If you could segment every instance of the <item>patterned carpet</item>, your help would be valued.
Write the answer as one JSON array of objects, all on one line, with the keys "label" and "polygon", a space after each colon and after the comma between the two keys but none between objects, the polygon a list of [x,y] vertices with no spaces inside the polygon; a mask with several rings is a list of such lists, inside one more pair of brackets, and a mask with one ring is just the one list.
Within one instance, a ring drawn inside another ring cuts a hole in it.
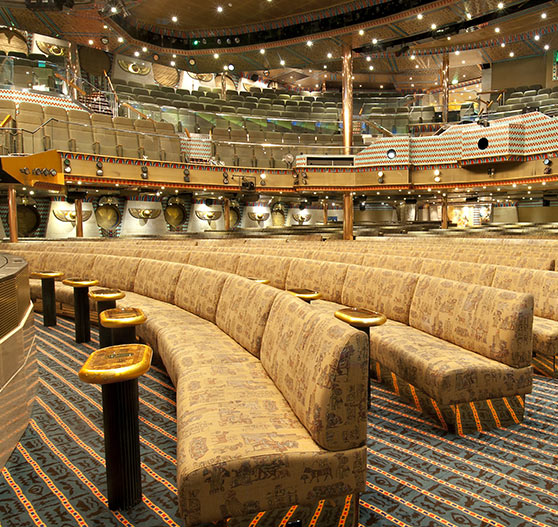
[{"label": "patterned carpet", "polygon": [[[444,526],[456,527],[481,526],[558,526],[558,428],[557,423],[558,381],[537,376],[533,394],[527,397],[527,417],[524,423],[513,428],[461,438],[443,431],[380,386],[374,385],[369,421],[368,493],[361,500],[361,525],[417,527]],[[49,527],[133,525],[145,527],[183,524],[176,515],[176,422],[175,391],[164,371],[154,368],[140,380],[140,428],[142,453],[143,503],[127,513],[111,512],[107,507],[104,467],[100,389],[79,381],[76,372],[98,343],[95,328],[90,345],[76,345],[73,340],[73,322],[60,319],[57,328],[42,328],[42,317],[37,315],[37,344],[40,372],[39,394],[31,423],[0,476],[0,522],[3,527],[40,525]]]}]

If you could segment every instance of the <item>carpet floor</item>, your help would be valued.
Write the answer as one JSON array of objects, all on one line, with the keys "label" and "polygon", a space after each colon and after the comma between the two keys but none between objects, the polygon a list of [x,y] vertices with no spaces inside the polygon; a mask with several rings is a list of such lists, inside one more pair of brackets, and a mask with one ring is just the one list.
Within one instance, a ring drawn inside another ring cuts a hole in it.
[{"label": "carpet floor", "polygon": [[[536,376],[532,395],[527,396],[525,422],[512,428],[461,437],[448,433],[379,385],[373,384],[368,431],[368,488],[360,503],[360,522],[362,526],[432,527],[441,525],[453,527],[486,526],[512,527],[521,526],[558,527],[558,380]],[[175,390],[165,372],[154,367],[140,379],[140,425],[142,464],[143,502],[130,511],[112,512],[107,507],[102,426],[101,394],[99,387],[81,382],[76,374],[86,358],[99,344],[96,329],[92,327],[92,341],[87,344],[74,344],[72,321],[59,318],[58,327],[43,328],[41,315],[36,315],[36,341],[40,375],[38,395],[30,425],[0,475],[0,523],[2,527],[47,526],[182,526],[176,508],[176,413]]]}]

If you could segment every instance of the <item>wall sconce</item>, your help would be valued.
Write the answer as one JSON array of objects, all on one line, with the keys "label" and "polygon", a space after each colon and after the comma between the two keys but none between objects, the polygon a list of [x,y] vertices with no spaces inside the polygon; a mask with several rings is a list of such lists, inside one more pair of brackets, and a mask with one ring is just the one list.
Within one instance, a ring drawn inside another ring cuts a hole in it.
[{"label": "wall sconce", "polygon": [[148,179],[148,167],[144,165],[142,166],[141,167],[141,178],[145,180]]},{"label": "wall sconce", "polygon": [[306,213],[301,213],[293,214],[293,219],[298,222],[299,225],[302,225],[307,222],[312,218],[312,214],[308,212]]},{"label": "wall sconce", "polygon": [[250,220],[255,221],[257,222],[259,227],[263,227],[263,223],[269,218],[270,214],[267,212],[254,212],[252,211],[247,213]]},{"label": "wall sconce", "polygon": [[217,220],[221,217],[222,213],[221,211],[212,211],[196,210],[195,213],[198,219],[203,221],[207,221],[210,228],[213,228],[212,222]]},{"label": "wall sconce", "polygon": [[129,208],[128,211],[132,217],[137,219],[142,220],[142,224],[146,224],[149,219],[155,219],[161,215],[161,209],[149,209]]},{"label": "wall sconce", "polygon": [[[68,209],[64,210],[58,209],[57,211],[56,209],[52,211],[57,220],[64,222],[70,222],[74,228],[75,227],[76,219],[76,214],[75,210]],[[82,222],[86,222],[90,218],[92,214],[92,210],[82,211]]]}]

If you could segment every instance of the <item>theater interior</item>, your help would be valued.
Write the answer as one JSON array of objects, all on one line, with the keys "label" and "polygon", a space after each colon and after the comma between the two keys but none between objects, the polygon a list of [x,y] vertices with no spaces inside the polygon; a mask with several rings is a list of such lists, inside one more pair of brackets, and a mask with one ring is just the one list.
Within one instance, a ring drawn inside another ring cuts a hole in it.
[{"label": "theater interior", "polygon": [[0,526],[251,527],[558,527],[558,3],[540,0],[213,0],[206,3],[133,0],[1,0],[0,11]]}]

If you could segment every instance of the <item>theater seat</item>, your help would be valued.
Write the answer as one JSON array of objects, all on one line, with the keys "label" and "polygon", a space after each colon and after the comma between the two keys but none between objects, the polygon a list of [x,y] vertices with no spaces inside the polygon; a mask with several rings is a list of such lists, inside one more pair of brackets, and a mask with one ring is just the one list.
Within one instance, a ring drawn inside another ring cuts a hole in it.
[{"label": "theater seat", "polygon": [[91,119],[88,112],[79,110],[68,110],[68,126],[70,150],[75,152],[94,153],[94,143],[93,130],[91,124]]},{"label": "theater seat", "polygon": [[117,151],[119,156],[130,158],[141,158],[141,151],[138,136],[135,131],[133,121],[130,119],[123,117],[115,117],[113,120],[117,143]]},{"label": "theater seat", "polygon": [[166,122],[155,122],[156,133],[160,135],[159,140],[161,148],[161,159],[167,161],[180,162],[182,158],[180,139],[176,134],[174,126],[170,123]]},{"label": "theater seat", "polygon": [[70,147],[68,123],[68,117],[65,109],[56,107],[46,106],[44,109],[44,116],[45,122],[52,120],[46,124],[43,130],[46,150],[54,149],[62,151],[69,151]]},{"label": "theater seat", "polygon": [[134,129],[141,134],[138,138],[141,156],[154,160],[159,160],[161,157],[159,138],[156,134],[156,131],[154,121],[150,120],[143,120],[139,119],[134,121]]},{"label": "theater seat", "polygon": [[97,154],[113,156],[118,155],[116,149],[117,141],[112,119],[109,115],[101,114],[91,114],[91,122],[93,130],[94,144],[95,153]]}]

